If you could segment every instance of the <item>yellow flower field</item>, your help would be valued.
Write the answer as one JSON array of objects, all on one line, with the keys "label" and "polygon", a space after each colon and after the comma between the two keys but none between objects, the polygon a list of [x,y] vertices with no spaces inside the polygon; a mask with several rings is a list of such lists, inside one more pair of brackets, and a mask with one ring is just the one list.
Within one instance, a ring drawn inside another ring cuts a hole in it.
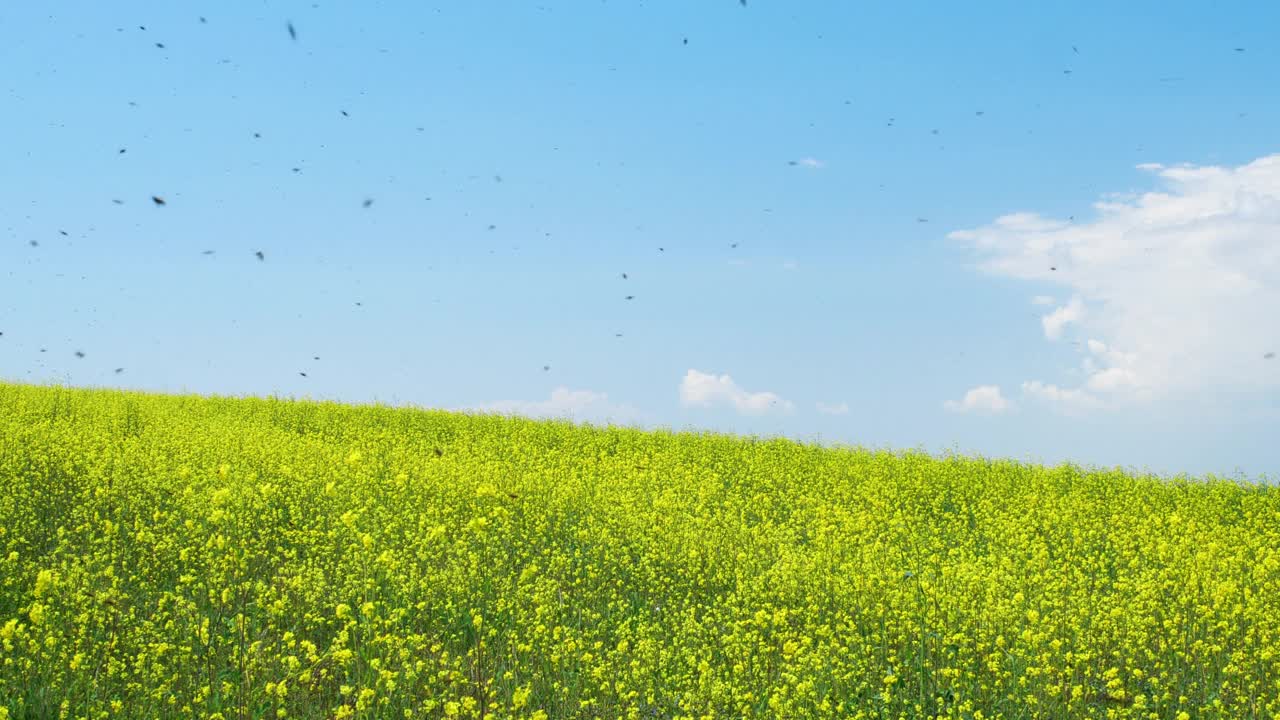
[{"label": "yellow flower field", "polygon": [[702,434],[659,432],[416,410],[260,399],[199,398],[0,384],[0,718],[922,718],[1280,718],[1280,490],[1235,482],[1168,480],[1073,468],[844,449]]}]

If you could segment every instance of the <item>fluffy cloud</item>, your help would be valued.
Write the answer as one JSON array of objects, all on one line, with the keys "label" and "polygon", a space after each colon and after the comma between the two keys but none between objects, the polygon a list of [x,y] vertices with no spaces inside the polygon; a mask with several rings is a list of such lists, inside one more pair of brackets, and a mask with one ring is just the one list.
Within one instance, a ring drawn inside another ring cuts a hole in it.
[{"label": "fluffy cloud", "polygon": [[634,408],[625,405],[616,406],[609,403],[607,394],[584,390],[572,390],[567,387],[562,386],[553,390],[549,398],[541,401],[501,401],[483,404],[468,409],[477,411],[519,415],[531,417],[568,417],[581,420],[608,420],[621,421],[635,418],[637,414]]},{"label": "fluffy cloud", "polygon": [[849,413],[849,407],[847,403],[843,402],[831,404],[820,401],[816,403],[816,408],[819,413],[829,415],[845,415]]},{"label": "fluffy cloud", "polygon": [[1280,213],[1280,155],[1272,155],[1238,167],[1142,165],[1140,169],[1154,173],[1162,188],[1155,192],[1107,196],[1095,204],[1096,218],[1086,222],[1070,222],[1024,212],[1004,216],[983,227],[951,233],[950,238],[967,246],[980,257],[978,268],[988,273],[1051,287],[1072,300],[1041,318],[1045,337],[1054,341],[1069,333],[1090,342],[1079,348],[1083,381],[1071,389],[1038,379],[1022,383],[1023,393],[1071,411],[1219,391],[1254,392],[1280,389],[1280,375],[1263,357],[1280,346]]},{"label": "fluffy cloud", "polygon": [[1051,404],[1058,410],[1068,415],[1078,414],[1084,411],[1098,408],[1102,404],[1100,400],[1083,389],[1065,389],[1052,384],[1047,384],[1037,380],[1022,382],[1022,391],[1025,396],[1043,401]]},{"label": "fluffy cloud", "polygon": [[1046,339],[1055,340],[1060,339],[1064,328],[1067,324],[1080,322],[1084,314],[1083,302],[1076,296],[1069,301],[1067,305],[1061,306],[1041,318],[1042,325]]},{"label": "fluffy cloud", "polygon": [[[1083,360],[1082,365],[1087,375],[1086,385],[1088,389],[1102,392],[1140,388],[1141,384],[1133,368],[1137,360],[1136,354],[1124,353],[1110,349],[1103,342],[1090,338],[1086,344],[1091,355]],[[1094,360],[1099,357],[1101,362]]]},{"label": "fluffy cloud", "polygon": [[730,406],[743,415],[762,415],[773,411],[790,412],[794,409],[794,404],[771,392],[749,392],[740,387],[729,375],[718,375],[704,373],[690,368],[682,381],[679,389],[680,403],[686,407],[703,407]]},{"label": "fluffy cloud", "polygon": [[958,401],[947,400],[944,404],[945,409],[958,413],[999,414],[1008,411],[1012,405],[1004,398],[999,387],[992,385],[984,385],[975,387],[967,391],[962,400]]}]

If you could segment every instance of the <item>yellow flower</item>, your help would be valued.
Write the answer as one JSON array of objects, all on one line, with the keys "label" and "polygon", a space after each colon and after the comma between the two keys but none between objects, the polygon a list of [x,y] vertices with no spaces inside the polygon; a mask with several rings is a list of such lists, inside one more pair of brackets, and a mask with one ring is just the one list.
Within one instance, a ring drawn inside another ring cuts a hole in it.
[{"label": "yellow flower", "polygon": [[38,599],[42,597],[48,590],[53,583],[54,579],[54,574],[52,570],[45,569],[40,571],[37,575],[34,591],[34,596]]},{"label": "yellow flower", "polygon": [[512,701],[513,708],[518,710],[525,706],[531,693],[531,688],[525,685],[524,687],[518,688],[513,692]]}]

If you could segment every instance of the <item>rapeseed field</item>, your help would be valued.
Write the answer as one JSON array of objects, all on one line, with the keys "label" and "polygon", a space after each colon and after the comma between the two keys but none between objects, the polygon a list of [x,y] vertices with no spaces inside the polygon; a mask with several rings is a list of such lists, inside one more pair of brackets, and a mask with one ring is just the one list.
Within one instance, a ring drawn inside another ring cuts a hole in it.
[{"label": "rapeseed field", "polygon": [[1169,480],[1105,471],[821,447],[790,442],[326,403],[170,396],[0,384],[0,718],[927,718],[1280,718],[1280,491],[1238,482]]}]

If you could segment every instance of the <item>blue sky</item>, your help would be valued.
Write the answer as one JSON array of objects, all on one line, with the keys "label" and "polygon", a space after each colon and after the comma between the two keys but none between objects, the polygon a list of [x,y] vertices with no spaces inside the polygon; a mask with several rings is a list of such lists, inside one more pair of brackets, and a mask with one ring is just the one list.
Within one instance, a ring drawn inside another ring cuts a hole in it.
[{"label": "blue sky", "polygon": [[1280,10],[1263,3],[936,4],[615,0],[547,3],[288,2],[200,4],[143,2],[3,3],[0,12],[0,376],[9,380],[224,394],[274,394],[548,414],[909,448],[1194,473],[1280,475],[1280,358],[1263,359],[1280,348],[1280,179],[1274,29]]}]

